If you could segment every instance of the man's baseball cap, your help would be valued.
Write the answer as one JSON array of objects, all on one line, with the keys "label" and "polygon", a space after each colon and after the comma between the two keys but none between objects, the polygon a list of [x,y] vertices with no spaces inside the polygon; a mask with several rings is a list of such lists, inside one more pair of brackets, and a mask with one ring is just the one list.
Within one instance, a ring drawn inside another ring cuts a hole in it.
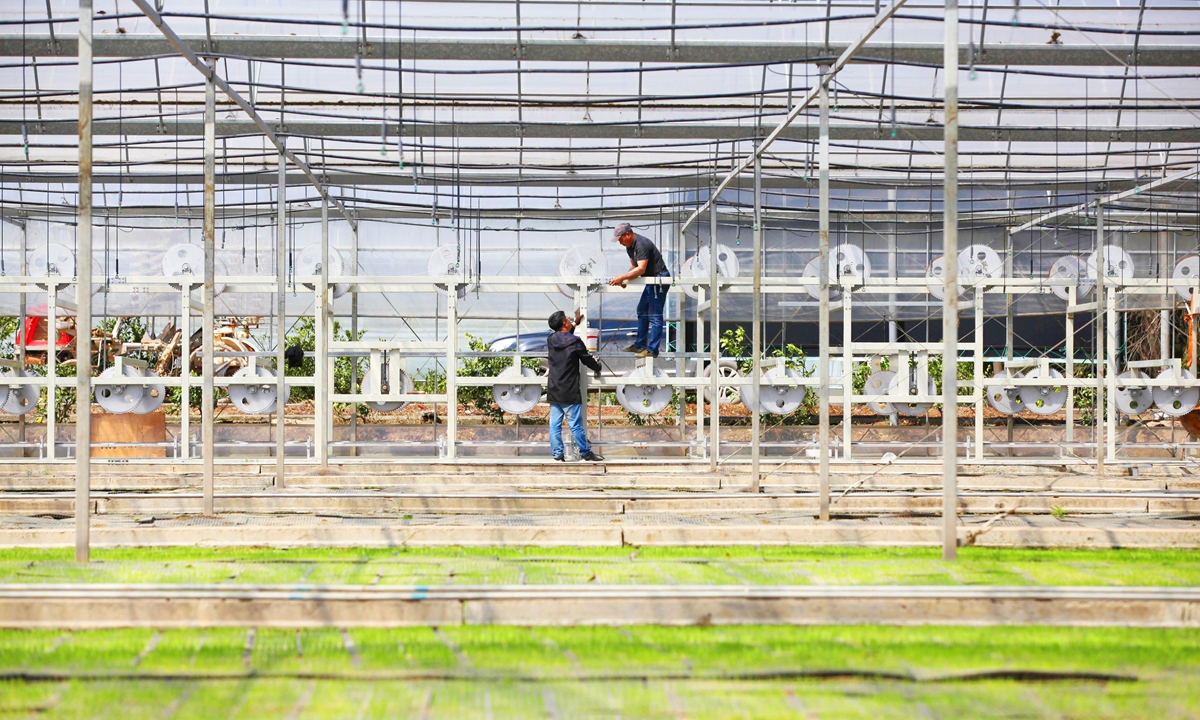
[{"label": "man's baseball cap", "polygon": [[632,232],[632,226],[626,221],[615,226],[612,241],[614,242],[618,242],[622,236],[628,232]]}]

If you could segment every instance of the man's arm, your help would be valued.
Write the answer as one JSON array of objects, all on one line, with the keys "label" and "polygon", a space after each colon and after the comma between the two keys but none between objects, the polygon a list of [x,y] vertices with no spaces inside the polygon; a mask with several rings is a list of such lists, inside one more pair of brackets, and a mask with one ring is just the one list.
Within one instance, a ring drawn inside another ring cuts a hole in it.
[{"label": "man's arm", "polygon": [[625,286],[627,281],[644,275],[646,271],[648,263],[648,259],[643,259],[636,262],[627,273],[615,277],[610,281],[610,285],[615,286]]},{"label": "man's arm", "polygon": [[582,340],[577,340],[576,356],[584,365],[596,373],[601,372],[602,368],[597,359],[591,356]]}]

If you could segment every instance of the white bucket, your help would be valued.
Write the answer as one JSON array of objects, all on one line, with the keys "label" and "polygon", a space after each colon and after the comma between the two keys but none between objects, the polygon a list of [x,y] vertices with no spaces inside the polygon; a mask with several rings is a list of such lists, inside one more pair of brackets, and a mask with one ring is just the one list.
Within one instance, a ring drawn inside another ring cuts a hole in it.
[{"label": "white bucket", "polygon": [[589,352],[594,352],[598,350],[599,342],[599,330],[588,327],[584,331],[585,346]]}]

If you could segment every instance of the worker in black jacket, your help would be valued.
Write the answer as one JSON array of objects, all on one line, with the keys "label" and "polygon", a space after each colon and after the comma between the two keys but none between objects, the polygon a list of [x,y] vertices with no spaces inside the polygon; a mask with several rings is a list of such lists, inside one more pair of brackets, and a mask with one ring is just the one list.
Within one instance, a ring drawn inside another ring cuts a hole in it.
[{"label": "worker in black jacket", "polygon": [[604,461],[603,457],[592,451],[586,438],[580,384],[580,362],[594,371],[596,379],[600,378],[601,367],[598,361],[589,354],[583,341],[572,333],[576,325],[582,318],[582,314],[577,314],[573,320],[562,311],[557,311],[548,318],[549,329],[556,331],[547,337],[549,371],[548,375],[547,398],[550,405],[550,444],[553,458],[558,461],[565,461],[562,437],[562,424],[564,413],[567,418],[577,447],[583,460],[595,462]]}]

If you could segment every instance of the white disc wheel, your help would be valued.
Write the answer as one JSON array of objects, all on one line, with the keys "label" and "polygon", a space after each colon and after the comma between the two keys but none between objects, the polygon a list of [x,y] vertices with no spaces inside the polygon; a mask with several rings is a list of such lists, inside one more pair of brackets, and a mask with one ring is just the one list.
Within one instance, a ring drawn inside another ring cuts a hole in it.
[{"label": "white disc wheel", "polygon": [[[1156,407],[1167,415],[1176,416],[1182,416],[1194,409],[1200,399],[1200,388],[1179,386],[1153,388],[1153,400]],[[1171,380],[1176,379],[1175,371],[1168,367],[1156,377],[1160,380]],[[1184,380],[1194,380],[1194,375],[1187,369],[1183,369],[1181,373]]]},{"label": "white disc wheel", "polygon": [[859,284],[871,276],[872,270],[870,260],[859,246],[851,244],[839,244],[830,250],[830,266],[831,280],[837,280],[854,284]]},{"label": "white disc wheel", "polygon": [[[618,402],[629,412],[640,415],[651,415],[660,412],[669,405],[674,394],[673,388],[669,386],[640,385],[617,385],[616,392]],[[625,378],[667,377],[663,370],[647,365],[637,368],[625,374]]]},{"label": "white disc wheel", "polygon": [[[19,394],[20,390],[18,386],[12,386],[0,384],[0,409],[4,409],[4,406],[8,403],[10,396]],[[7,377],[14,377],[13,370],[5,370],[0,374],[0,378]],[[35,392],[35,397],[34,404],[36,404],[37,387],[32,388]]]},{"label": "white disc wheel", "polygon": [[[804,268],[801,280],[805,282],[804,289],[813,299],[820,300],[820,292],[819,279],[820,273],[819,266],[821,257],[817,256],[809,261]],[[831,285],[829,289],[829,296],[831,301],[835,301],[840,298],[840,290],[836,285]]]},{"label": "white disc wheel", "polygon": [[1172,285],[1180,299],[1187,303],[1191,301],[1193,289],[1200,287],[1200,255],[1189,255],[1178,261],[1171,274]]},{"label": "white disc wheel", "polygon": [[[427,275],[437,278],[442,278],[443,283],[449,275],[451,282],[465,282],[466,270],[460,261],[459,248],[452,245],[440,245],[434,249],[427,262]],[[448,295],[450,291],[445,287],[438,287],[437,291],[443,295]]]},{"label": "white disc wheel", "polygon": [[122,414],[130,412],[141,402],[145,389],[141,380],[142,375],[137,368],[130,366],[123,366],[123,373],[121,368],[114,366],[102,372],[99,377],[104,379],[119,378],[127,379],[125,384],[96,384],[94,393],[96,401],[107,412],[114,414]]},{"label": "white disc wheel", "polygon": [[1030,379],[1042,379],[1050,382],[1045,385],[1025,386],[1020,389],[1020,398],[1023,405],[1026,409],[1035,414],[1045,416],[1051,415],[1062,409],[1067,399],[1067,388],[1061,384],[1052,381],[1064,378],[1062,373],[1055,369],[1051,368],[1048,375],[1044,373],[1041,368],[1035,368],[1025,376]]},{"label": "white disc wheel", "polygon": [[[740,263],[734,250],[728,246],[718,243],[716,249],[717,259],[716,263],[718,277],[730,279],[738,277],[740,272]],[[710,255],[710,249],[708,245],[703,245],[699,248],[696,258],[696,270],[700,277],[709,277],[711,272]]]},{"label": "white disc wheel", "polygon": [[992,383],[986,385],[986,392],[988,401],[992,408],[1007,415],[1017,415],[1024,409],[1021,397],[1021,389],[1016,387],[1006,388],[1004,380],[1017,379],[1024,377],[1019,371],[1005,369],[995,373]]},{"label": "white disc wheel", "polygon": [[1136,379],[1141,381],[1149,376],[1137,369],[1128,369],[1118,375],[1115,396],[1116,405],[1121,412],[1127,415],[1136,415],[1148,411],[1153,403],[1153,390],[1148,387],[1128,387],[1121,384],[1122,380]]},{"label": "white disc wheel", "polygon": [[[901,396],[927,395],[931,396],[936,394],[936,387],[932,377],[927,378],[927,387],[921,388],[917,380],[917,367],[910,367],[908,373],[897,372],[893,379],[889,394]],[[909,416],[920,416],[928,413],[932,406],[932,402],[905,402],[902,397],[890,403],[898,414]]]},{"label": "white disc wheel", "polygon": [[[763,384],[759,386],[758,401],[760,413],[769,414],[788,415],[793,413],[803,404],[806,388],[796,385]],[[798,380],[802,377],[794,369],[776,366],[764,373],[763,379],[773,381]],[[745,384],[741,394],[743,404],[751,411],[752,385]]]},{"label": "white disc wheel", "polygon": [[[188,276],[195,280],[203,280],[205,268],[205,257],[203,248],[193,244],[183,243],[169,247],[162,257],[162,265],[163,275],[170,277],[177,277]],[[229,275],[228,266],[219,258],[214,258],[214,276]],[[221,283],[214,283],[214,297],[224,293],[225,285]],[[193,290],[198,290],[199,286],[193,285]],[[181,285],[172,285],[178,289]]]},{"label": "white disc wheel", "polygon": [[71,248],[57,243],[50,243],[42,247],[31,250],[29,258],[29,275],[37,277],[51,276],[70,277],[75,277],[75,256]]},{"label": "white disc wheel", "polygon": [[276,412],[277,386],[275,380],[276,376],[271,370],[261,367],[246,367],[238,371],[234,377],[256,377],[264,379],[264,384],[231,384],[228,389],[231,402],[236,409],[247,414],[264,414]]},{"label": "white disc wheel", "polygon": [[[141,400],[131,411],[136,414],[146,414],[156,411],[163,403],[166,396],[166,389],[165,385],[148,383],[143,386],[143,394]],[[140,373],[142,377],[147,379],[156,377],[150,370],[142,370]]]},{"label": "white disc wheel", "polygon": [[689,258],[682,264],[680,272],[680,286],[686,296],[693,299],[699,299],[699,286],[686,281],[690,279],[702,277],[696,269],[696,256]]},{"label": "white disc wheel", "polygon": [[[41,392],[39,387],[31,385],[11,385],[6,387],[1,394],[5,395],[4,401],[0,409],[9,414],[20,415],[31,412],[36,408]],[[0,377],[30,377],[25,370],[6,370],[1,373]]]},{"label": "white disc wheel", "polygon": [[[1077,280],[1076,298],[1077,302],[1093,290],[1094,280],[1088,279],[1085,261],[1076,255],[1066,255],[1055,260],[1050,269],[1049,274],[1049,280]],[[1054,285],[1051,289],[1056,296],[1065,301],[1069,299],[1068,288],[1063,285]]]},{"label": "white disc wheel", "polygon": [[558,275],[564,284],[559,286],[560,292],[567,297],[574,298],[577,284],[582,280],[589,286],[588,293],[593,292],[593,286],[598,286],[604,278],[608,276],[608,260],[600,249],[589,245],[577,245],[570,248],[563,254],[558,267]]},{"label": "white disc wheel", "polygon": [[972,244],[959,252],[959,278],[996,278],[1001,276],[1004,270],[1002,261],[998,253],[989,246],[981,244]]},{"label": "white disc wheel", "polygon": [[[940,300],[944,298],[945,256],[937,256],[930,264],[927,269],[926,277],[929,283],[929,294]],[[959,284],[959,297],[965,293],[965,289]]]},{"label": "white disc wheel", "polygon": [[[295,271],[298,276],[311,276],[320,275],[322,271],[321,247],[319,243],[307,246],[296,256]],[[329,264],[327,276],[342,276],[346,274],[346,259],[339,249],[329,248]],[[332,284],[332,294],[335,299],[344,295],[350,290],[350,285],[345,283]],[[311,284],[306,286],[312,288]]]},{"label": "white disc wheel", "polygon": [[[733,385],[720,385],[718,393],[721,404],[734,404],[741,401],[740,383]],[[717,366],[717,371],[722,381],[733,379],[739,379],[744,377],[733,360],[720,360]],[[706,400],[711,404],[712,400],[711,384],[705,386],[704,392]],[[705,367],[704,377],[711,379],[714,367],[711,363]]]},{"label": "white disc wheel", "polygon": [[[864,395],[888,395],[897,373],[889,370],[881,370],[870,375],[864,383]],[[867,402],[868,406],[876,412],[883,415],[892,415],[896,410],[890,402],[876,400]]]},{"label": "white disc wheel", "polygon": [[[371,409],[382,413],[393,412],[403,409],[408,403],[404,401],[380,401],[364,403]],[[399,372],[401,386],[400,393],[409,395],[413,390],[413,385],[410,377],[402,368]],[[374,394],[370,372],[362,377],[361,386],[361,394]],[[385,387],[383,392],[388,393],[396,391]]]},{"label": "white disc wheel", "polygon": [[[1134,278],[1135,270],[1132,258],[1128,252],[1122,248],[1108,244],[1104,248],[1105,260],[1104,264],[1105,282],[1128,282]],[[1086,272],[1088,278],[1094,282],[1097,276],[1097,250],[1088,255]]]},{"label": "white disc wheel", "polygon": [[[496,403],[504,412],[516,415],[524,414],[535,408],[542,396],[542,388],[540,384],[496,384],[493,388],[493,395]],[[502,371],[498,377],[503,378],[512,378],[521,377],[532,378],[537,377],[537,373],[533,369],[524,367],[510,366]]]}]

